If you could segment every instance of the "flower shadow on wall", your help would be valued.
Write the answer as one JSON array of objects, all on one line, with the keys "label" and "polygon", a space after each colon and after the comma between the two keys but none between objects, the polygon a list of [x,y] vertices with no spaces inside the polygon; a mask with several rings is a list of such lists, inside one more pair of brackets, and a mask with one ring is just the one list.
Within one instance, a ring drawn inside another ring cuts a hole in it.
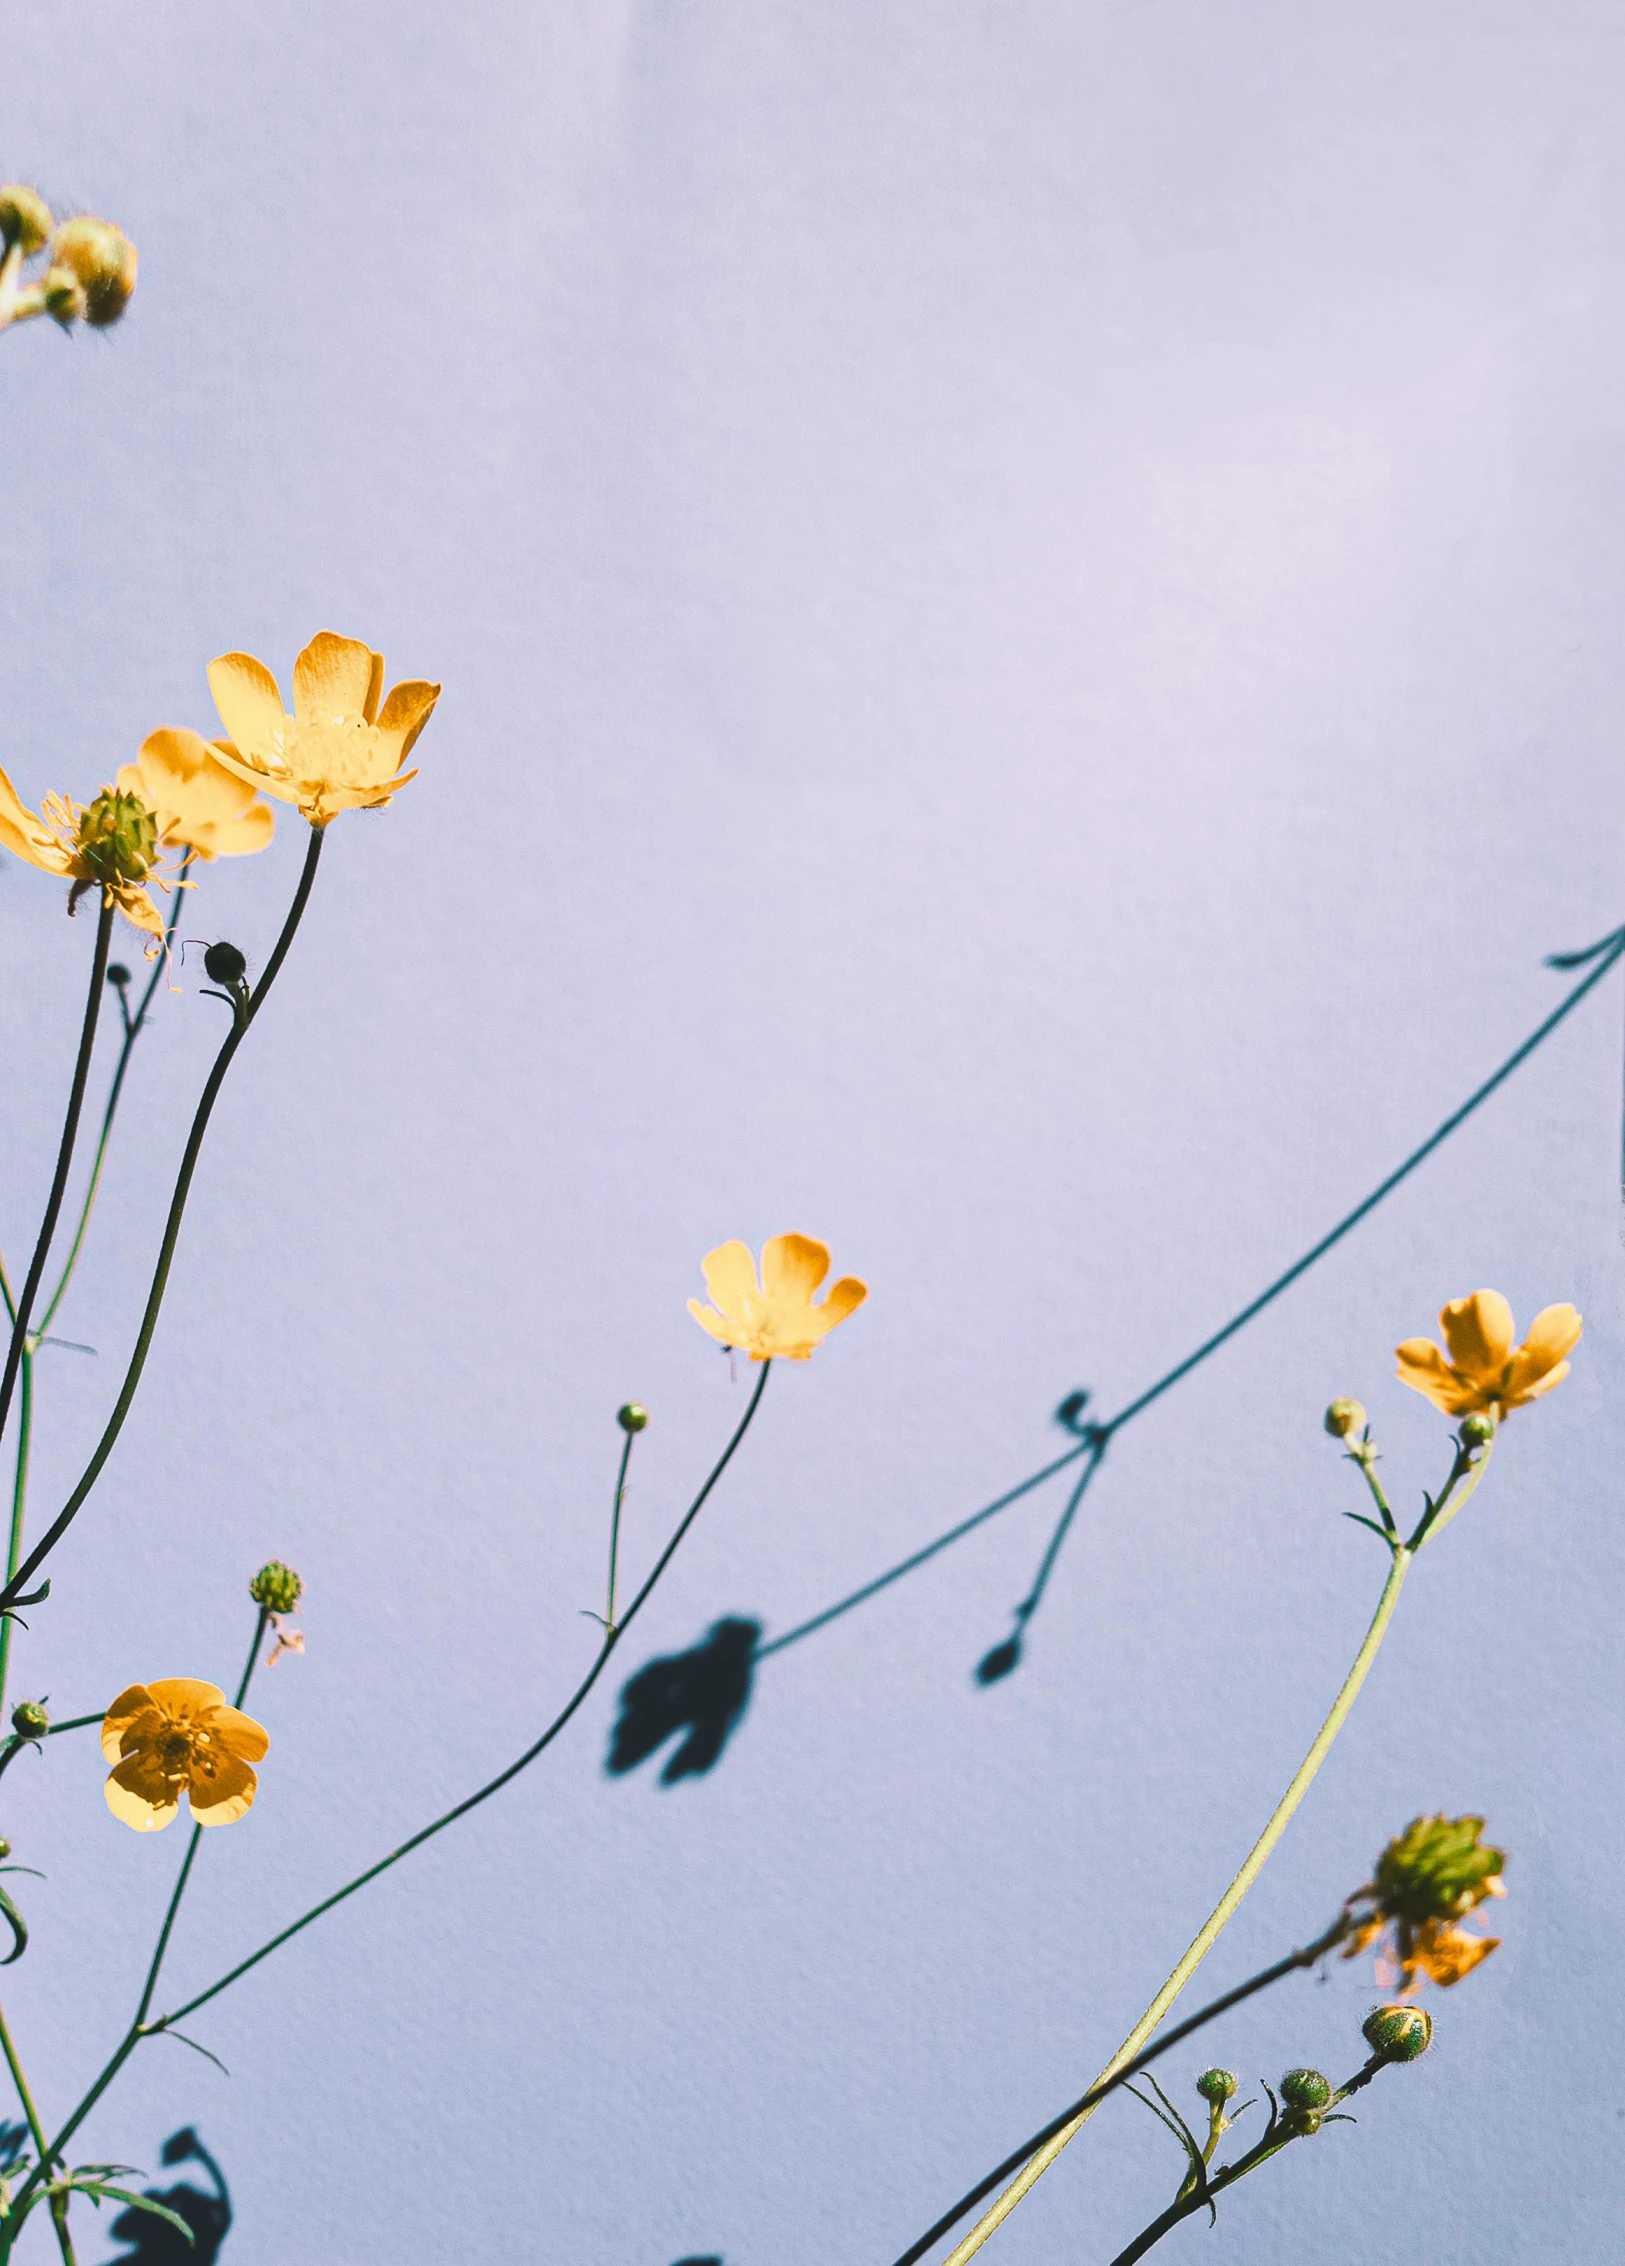
[{"label": "flower shadow on wall", "polygon": [[182,2266],[214,2266],[233,2218],[228,2189],[217,2164],[191,2127],[173,2133],[162,2148],[161,2161],[168,2166],[190,2161],[200,2163],[213,2185],[208,2191],[183,2180],[165,2189],[147,2189],[142,2192],[182,2218],[193,2235],[190,2243],[177,2227],[131,2206],[111,2222],[111,2237],[129,2247],[114,2254],[106,2266]]}]

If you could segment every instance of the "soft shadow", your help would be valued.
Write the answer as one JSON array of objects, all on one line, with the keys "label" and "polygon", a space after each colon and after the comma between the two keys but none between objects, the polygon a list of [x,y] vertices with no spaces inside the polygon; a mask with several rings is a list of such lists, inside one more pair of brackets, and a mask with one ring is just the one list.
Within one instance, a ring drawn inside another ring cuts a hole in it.
[{"label": "soft shadow", "polygon": [[704,1640],[686,1652],[656,1658],[630,1678],[620,1694],[620,1713],[611,1740],[605,1770],[621,1776],[645,1761],[670,1739],[683,1734],[660,1774],[661,1784],[671,1785],[683,1778],[705,1774],[714,1767],[748,1706],[761,1623],[743,1617],[727,1617],[714,1623]]},{"label": "soft shadow", "polygon": [[111,2223],[111,2237],[130,2246],[114,2255],[106,2266],[214,2266],[233,2218],[227,2187],[217,2164],[190,2126],[174,2133],[164,2144],[160,2161],[169,2166],[192,2160],[200,2164],[213,2185],[212,2192],[183,2181],[165,2189],[147,2188],[141,2192],[178,2214],[192,2231],[192,2242],[167,2223],[130,2205]]}]

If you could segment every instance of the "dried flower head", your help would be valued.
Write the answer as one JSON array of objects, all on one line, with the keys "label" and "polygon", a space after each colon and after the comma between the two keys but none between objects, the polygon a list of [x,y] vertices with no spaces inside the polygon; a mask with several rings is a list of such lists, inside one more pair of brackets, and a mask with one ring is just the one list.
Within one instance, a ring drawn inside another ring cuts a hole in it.
[{"label": "dried flower head", "polygon": [[1499,1939],[1472,1932],[1459,1924],[1485,1900],[1503,1895],[1504,1853],[1482,1841],[1484,1819],[1470,1816],[1452,1819],[1439,1816],[1417,1818],[1382,1851],[1372,1878],[1346,1901],[1356,1927],[1342,1955],[1350,1959],[1380,1941],[1378,1983],[1411,1991],[1425,1978],[1446,1987],[1460,1980],[1496,1948]]},{"label": "dried flower head", "polygon": [[156,816],[139,794],[111,785],[82,809],[66,796],[47,795],[38,816],[23,805],[5,771],[0,768],[0,844],[40,870],[71,880],[69,911],[87,890],[95,889],[150,938],[149,954],[156,952],[164,934],[164,919],[150,892],[153,886],[167,890],[170,883],[159,874],[160,848]]}]

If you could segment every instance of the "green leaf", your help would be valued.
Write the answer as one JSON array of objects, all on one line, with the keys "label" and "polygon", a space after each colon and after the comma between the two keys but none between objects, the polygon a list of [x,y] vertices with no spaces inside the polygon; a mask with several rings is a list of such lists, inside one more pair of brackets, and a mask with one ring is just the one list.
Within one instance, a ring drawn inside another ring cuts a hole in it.
[{"label": "green leaf", "polygon": [[74,2191],[90,2196],[99,2209],[102,2200],[114,2200],[163,2220],[179,2231],[190,2246],[195,2243],[194,2232],[185,2219],[173,2210],[152,2198],[131,2190],[101,2182],[84,2182],[75,2177],[63,2184]]},{"label": "green leaf", "polygon": [[0,1889],[0,1910],[11,1930],[14,1938],[14,1947],[4,1960],[0,1960],[0,1966],[9,1965],[22,1956],[28,1945],[28,1931],[26,1923],[12,1900],[4,1889]]}]

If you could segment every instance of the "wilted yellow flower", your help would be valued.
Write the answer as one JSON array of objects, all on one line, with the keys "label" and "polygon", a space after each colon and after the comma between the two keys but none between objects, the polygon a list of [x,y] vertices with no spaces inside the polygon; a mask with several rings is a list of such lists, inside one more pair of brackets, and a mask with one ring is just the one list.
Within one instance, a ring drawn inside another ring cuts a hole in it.
[{"label": "wilted yellow flower", "polygon": [[1450,1819],[1441,1815],[1416,1819],[1387,1845],[1377,1863],[1373,1878],[1346,1901],[1357,1924],[1342,1956],[1352,1958],[1379,1941],[1384,1944],[1377,1968],[1379,1987],[1414,1990],[1424,1978],[1448,1988],[1470,1972],[1497,1947],[1499,1939],[1478,1934],[1458,1924],[1486,1899],[1503,1895],[1504,1852],[1481,1841],[1484,1819],[1472,1816]]},{"label": "wilted yellow flower", "polygon": [[229,738],[214,745],[221,762],[245,782],[297,807],[313,826],[321,827],[345,809],[382,806],[417,773],[401,769],[438,698],[440,686],[419,681],[397,684],[383,700],[384,658],[361,643],[323,631],[297,656],[294,672],[294,714],[288,716],[272,672],[252,656],[231,652],[209,665],[209,684]]},{"label": "wilted yellow flower", "polygon": [[203,859],[250,854],[268,846],[274,832],[274,812],[243,779],[225,768],[199,733],[167,726],[147,735],[134,762],[120,769],[115,783],[120,790],[139,797],[153,813],[159,845],[189,851]]},{"label": "wilted yellow flower", "polygon": [[139,794],[109,786],[83,810],[68,797],[48,795],[38,816],[24,807],[5,771],[0,768],[0,844],[40,870],[71,880],[70,912],[84,892],[95,887],[135,925],[156,940],[147,949],[155,953],[164,935],[164,919],[150,893],[151,886],[170,886],[156,871],[159,856],[158,829],[153,813]]},{"label": "wilted yellow flower", "polygon": [[1487,1411],[1499,1417],[1548,1393],[1570,1373],[1567,1357],[1582,1335],[1582,1317],[1570,1303],[1552,1305],[1538,1314],[1523,1345],[1514,1347],[1514,1317],[1508,1301],[1497,1291],[1481,1290],[1444,1306],[1439,1318],[1449,1354],[1428,1338],[1408,1339],[1397,1348],[1398,1378],[1452,1417]]},{"label": "wilted yellow flower", "polygon": [[691,1298],[688,1309],[708,1332],[724,1346],[740,1348],[756,1361],[780,1358],[806,1360],[826,1335],[866,1299],[867,1286],[851,1276],[835,1282],[821,1306],[812,1305],[812,1296],[829,1271],[830,1254],[821,1241],[790,1233],[769,1239],[762,1251],[760,1286],[752,1253],[744,1243],[733,1240],[713,1250],[703,1261],[703,1271],[716,1311]]},{"label": "wilted yellow flower", "polygon": [[113,1702],[102,1724],[102,1753],[114,1766],[104,1788],[112,1813],[137,1831],[160,1831],[174,1819],[182,1793],[189,1795],[194,1822],[207,1827],[237,1820],[254,1804],[258,1779],[251,1765],[266,1754],[270,1739],[260,1724],[227,1703],[219,1687],[194,1678],[172,1678],[129,1687]]}]

